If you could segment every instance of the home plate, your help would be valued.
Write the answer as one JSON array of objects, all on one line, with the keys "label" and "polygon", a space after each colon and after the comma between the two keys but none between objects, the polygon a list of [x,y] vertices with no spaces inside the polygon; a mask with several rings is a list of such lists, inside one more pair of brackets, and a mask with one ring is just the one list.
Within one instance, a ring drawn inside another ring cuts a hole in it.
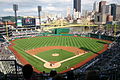
[{"label": "home plate", "polygon": [[54,63],[46,62],[44,65],[45,68],[52,68],[50,69],[55,68],[57,68],[61,66],[61,63],[57,62],[58,63]]}]

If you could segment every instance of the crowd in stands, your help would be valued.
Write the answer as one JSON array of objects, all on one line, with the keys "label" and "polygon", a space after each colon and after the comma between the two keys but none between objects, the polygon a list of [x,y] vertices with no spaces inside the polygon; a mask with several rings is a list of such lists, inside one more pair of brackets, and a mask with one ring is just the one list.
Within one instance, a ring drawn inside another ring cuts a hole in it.
[{"label": "crowd in stands", "polygon": [[92,32],[92,30],[86,30],[82,28],[76,27],[72,28],[70,28],[70,32],[68,33],[73,34],[80,34],[84,35]]},{"label": "crowd in stands", "polygon": [[21,31],[13,32],[12,31],[13,35],[26,34],[35,34],[40,33],[40,32],[33,30],[35,31],[31,30],[33,31]]},{"label": "crowd in stands", "polygon": [[117,35],[115,36],[120,36],[120,31],[116,31],[115,33],[114,29],[110,30],[100,29],[95,30],[97,29],[93,29],[85,30],[87,29],[78,28],[74,27],[76,28],[71,28],[70,33],[73,34],[79,34],[84,35],[90,33],[101,35],[112,36]]},{"label": "crowd in stands", "polygon": [[112,30],[103,30],[97,29],[99,30],[93,30],[92,33],[102,35],[112,36],[117,35],[115,36],[120,36],[120,31],[116,31],[115,33],[114,29]]},{"label": "crowd in stands", "polygon": [[[0,42],[0,72],[2,72],[3,74],[8,74],[9,75],[10,74],[11,75],[11,74],[16,74],[16,68],[15,67],[17,67],[17,73],[20,73],[21,74],[22,73],[21,70],[18,65],[18,67],[16,63],[19,63],[20,64],[19,60],[18,60],[15,58],[15,55],[7,48],[10,44],[8,44],[8,42]],[[2,80],[1,78],[0,80]],[[17,62],[16,62],[17,61]],[[15,64],[16,64],[16,65]],[[10,77],[10,76],[9,77]],[[1,77],[2,78],[2,77]]]},{"label": "crowd in stands", "polygon": [[13,53],[7,48],[9,45],[9,43],[5,42],[0,42],[0,59],[2,60],[11,59],[15,59],[15,57]]},{"label": "crowd in stands", "polygon": [[23,38],[32,37],[41,36],[43,35],[39,32],[34,30],[35,31],[22,31],[12,32],[13,36],[10,38],[13,40],[17,38]]}]

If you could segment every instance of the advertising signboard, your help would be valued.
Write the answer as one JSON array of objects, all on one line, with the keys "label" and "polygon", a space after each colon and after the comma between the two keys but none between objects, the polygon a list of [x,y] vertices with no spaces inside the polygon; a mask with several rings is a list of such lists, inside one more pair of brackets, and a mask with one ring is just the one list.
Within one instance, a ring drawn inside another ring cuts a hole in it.
[{"label": "advertising signboard", "polygon": [[22,21],[22,26],[35,26],[36,22],[35,24],[35,18],[23,18]]},{"label": "advertising signboard", "polygon": [[22,26],[22,21],[23,20],[19,19],[17,21],[17,26]]},{"label": "advertising signboard", "polygon": [[36,22],[36,26],[40,26],[40,23],[38,17],[35,22]]}]

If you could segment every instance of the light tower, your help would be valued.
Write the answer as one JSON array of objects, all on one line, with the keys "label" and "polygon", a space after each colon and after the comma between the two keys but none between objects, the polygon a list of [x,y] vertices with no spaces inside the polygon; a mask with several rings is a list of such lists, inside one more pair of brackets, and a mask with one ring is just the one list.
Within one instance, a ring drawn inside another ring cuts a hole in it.
[{"label": "light tower", "polygon": [[17,29],[17,17],[18,5],[17,4],[13,4],[13,10],[15,14],[15,26]]},{"label": "light tower", "polygon": [[39,28],[41,27],[41,17],[40,13],[42,10],[41,6],[38,6],[38,14],[40,27]]}]

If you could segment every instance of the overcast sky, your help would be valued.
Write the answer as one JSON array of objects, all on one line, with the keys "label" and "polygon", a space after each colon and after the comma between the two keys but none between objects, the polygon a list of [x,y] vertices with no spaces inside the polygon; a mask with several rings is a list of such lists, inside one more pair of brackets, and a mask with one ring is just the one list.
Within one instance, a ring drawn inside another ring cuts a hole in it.
[{"label": "overcast sky", "polygon": [[[35,16],[39,15],[37,13],[37,7],[38,5],[42,6],[42,13],[46,12],[53,13],[59,13],[66,14],[67,8],[69,7],[72,11],[73,9],[73,0],[0,0],[0,16],[12,16],[14,15],[13,8],[13,4],[18,4],[19,8],[18,6],[18,15],[21,16],[21,15],[24,16]],[[83,9],[86,10],[91,10],[94,8],[92,7],[94,2],[96,1],[98,2],[101,0],[81,0],[82,2],[82,11]],[[118,0],[105,0],[109,3],[113,3],[112,2],[116,3],[120,3],[120,1]]]}]

